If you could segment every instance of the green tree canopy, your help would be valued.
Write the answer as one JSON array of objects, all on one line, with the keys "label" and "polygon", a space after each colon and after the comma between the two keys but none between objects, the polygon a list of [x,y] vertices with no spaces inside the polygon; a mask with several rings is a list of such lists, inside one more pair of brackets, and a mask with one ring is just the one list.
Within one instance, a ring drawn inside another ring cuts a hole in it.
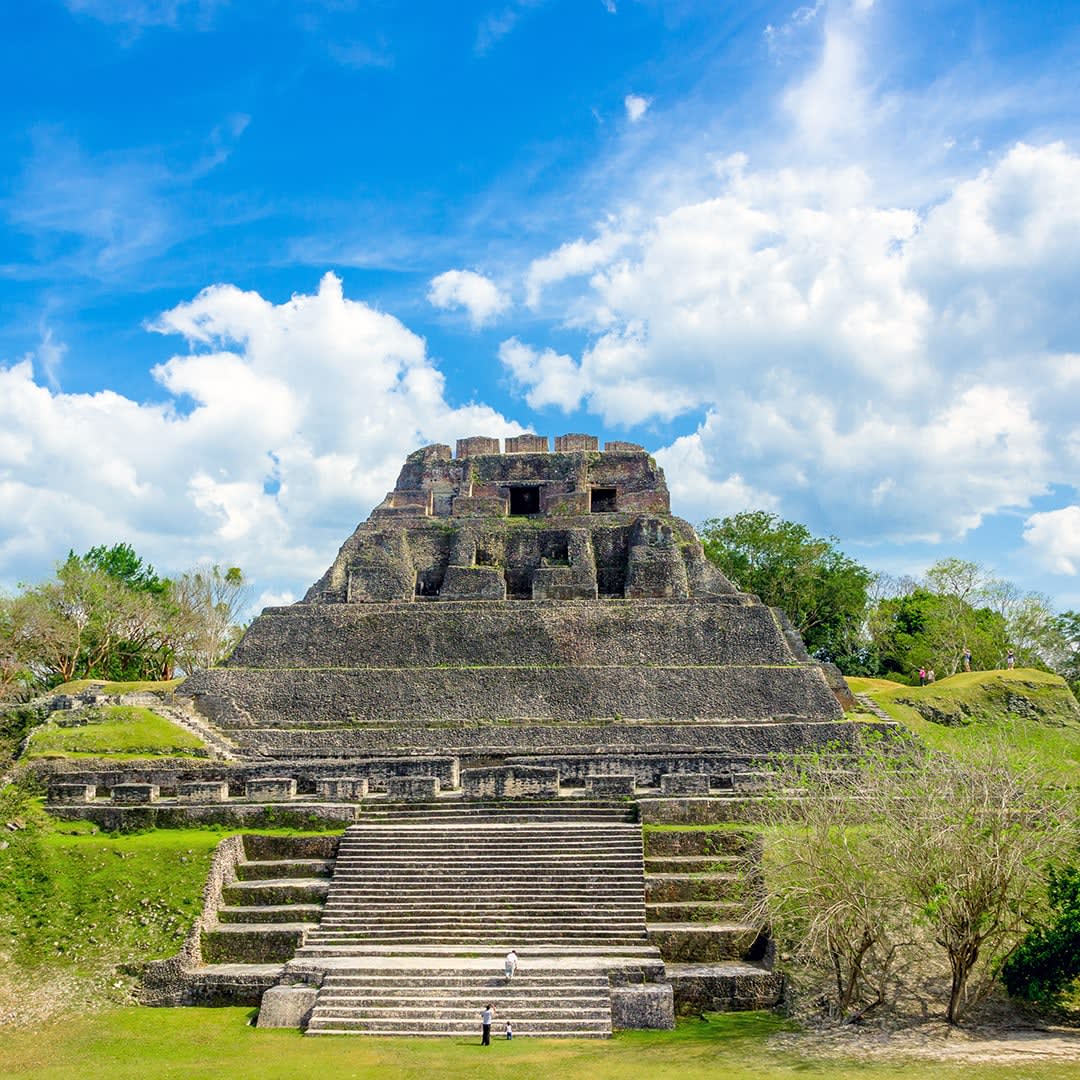
[{"label": "green tree canopy", "polygon": [[764,511],[750,511],[702,523],[700,533],[706,554],[740,589],[757,594],[768,605],[783,608],[813,655],[842,664],[857,650],[868,601],[868,590],[874,576],[871,571],[838,550],[836,537],[815,538],[805,526]]}]

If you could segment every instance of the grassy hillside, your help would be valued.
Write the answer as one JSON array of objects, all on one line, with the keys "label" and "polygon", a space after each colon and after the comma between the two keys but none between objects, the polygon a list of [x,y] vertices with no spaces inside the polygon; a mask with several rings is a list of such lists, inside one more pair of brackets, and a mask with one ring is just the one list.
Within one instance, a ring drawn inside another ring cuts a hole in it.
[{"label": "grassy hillside", "polygon": [[108,695],[117,695],[138,692],[157,692],[165,694],[172,693],[184,679],[177,678],[172,680],[162,681],[144,681],[114,682],[86,679],[76,680],[57,686],[50,691],[51,694],[77,694],[89,690]]},{"label": "grassy hillside", "polygon": [[205,744],[196,736],[163,717],[146,708],[135,706],[107,706],[70,712],[55,712],[47,722],[32,732],[26,752],[28,758],[47,756],[79,757],[169,755],[199,754],[205,751]]},{"label": "grassy hillside", "polygon": [[933,748],[961,755],[994,737],[1006,744],[1016,764],[1029,764],[1039,769],[1050,783],[1073,785],[1080,783],[1080,706],[1062,678],[1033,669],[1018,669],[960,673],[920,688],[878,679],[848,678],[852,692],[865,694],[892,718],[904,724]]}]

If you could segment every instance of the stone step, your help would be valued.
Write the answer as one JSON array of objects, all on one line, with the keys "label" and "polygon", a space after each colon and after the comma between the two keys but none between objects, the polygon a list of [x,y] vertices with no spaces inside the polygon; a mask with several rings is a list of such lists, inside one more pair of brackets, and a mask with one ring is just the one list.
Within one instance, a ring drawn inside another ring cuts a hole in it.
[{"label": "stone step", "polygon": [[[458,944],[444,943],[413,946],[405,943],[388,944],[374,942],[367,943],[359,954],[353,947],[322,946],[316,950],[306,944],[297,949],[297,958],[304,959],[316,954],[320,957],[335,957],[347,962],[364,961],[382,957],[402,958],[406,957],[443,958],[450,960],[463,955],[470,957],[493,957],[493,966],[499,967],[507,949],[506,943],[470,942],[464,951]],[[533,960],[552,958],[595,958],[615,964],[616,961],[639,962],[650,968],[662,969],[662,962],[659,950],[647,941],[633,944],[600,944],[574,943],[570,945],[539,943],[531,945],[527,953]]]},{"label": "stone step", "polygon": [[649,941],[659,949],[665,961],[684,963],[702,963],[727,960],[759,960],[764,956],[767,940],[757,927],[740,922],[689,922],[667,923],[651,922],[647,924]]},{"label": "stone step", "polygon": [[315,925],[307,923],[227,923],[202,930],[201,945],[203,959],[208,963],[264,964],[288,961],[292,958],[305,935]]},{"label": "stone step", "polygon": [[760,835],[750,830],[742,829],[718,829],[694,828],[678,829],[666,828],[661,830],[646,829],[643,838],[646,857],[700,856],[717,855],[741,856],[758,851],[761,843]]},{"label": "stone step", "polygon": [[513,1022],[516,1036],[607,1037],[611,1031],[611,1005],[607,973],[603,970],[534,968],[509,981],[489,971],[441,966],[437,968],[367,969],[360,971],[327,970],[307,1030],[312,1035],[334,1032],[360,1034],[451,1036],[480,1036],[480,1009],[489,1002],[495,1003],[496,1015],[493,1035],[497,1036],[508,1018]]},{"label": "stone step", "polygon": [[658,923],[706,922],[711,923],[734,921],[745,911],[744,907],[737,902],[708,900],[704,901],[651,903],[646,905],[646,919],[649,924]]},{"label": "stone step", "polygon": [[[333,1035],[363,1035],[371,1037],[448,1037],[474,1035],[479,1039],[479,1018],[475,1017],[469,1024],[437,1021],[427,1024],[418,1021],[397,1026],[376,1027],[373,1021],[359,1020],[343,1021],[332,1027],[330,1021],[324,1026],[320,1021],[309,1027],[304,1034],[310,1036]],[[515,1020],[515,1038],[609,1038],[611,1034],[610,1026],[603,1025],[599,1022],[583,1022],[572,1025],[567,1022],[557,1025],[553,1023],[539,1026]],[[493,1038],[501,1038],[500,1028],[496,1027],[492,1033]]]},{"label": "stone step", "polygon": [[740,876],[729,874],[712,874],[697,876],[681,875],[652,875],[645,878],[645,898],[647,903],[734,900],[744,897],[750,891],[750,885]]},{"label": "stone step", "polygon": [[650,857],[644,859],[644,869],[646,874],[691,874],[737,872],[741,861],[737,856],[707,855],[705,856],[688,856]]},{"label": "stone step", "polygon": [[306,904],[321,903],[329,893],[330,881],[317,879],[277,879],[246,882],[237,881],[222,887],[222,899],[227,906],[234,906],[296,904]]},{"label": "stone step", "polygon": [[[509,939],[525,947],[534,948],[538,945],[562,945],[571,951],[588,946],[605,949],[612,946],[643,944],[654,941],[653,932],[636,934],[589,932],[585,933],[532,931],[524,927],[507,927],[490,934],[479,931],[434,930],[430,932],[380,930],[349,934],[320,933],[316,931],[309,933],[303,947],[305,954],[321,948],[363,952],[372,944],[396,944],[412,946],[453,945],[464,947],[505,943]],[[732,946],[727,949],[717,949],[705,955],[692,954],[694,959],[749,958],[748,947]],[[287,960],[294,954],[268,947],[260,952],[258,962],[270,962],[281,957]],[[223,926],[210,934],[217,934],[231,927]],[[687,949],[679,959],[692,958]],[[299,939],[293,938],[294,950]]]},{"label": "stone step", "polygon": [[326,859],[295,859],[291,860],[257,861],[251,860],[238,863],[236,869],[237,877],[241,880],[275,880],[289,878],[329,878],[334,871],[334,861]]},{"label": "stone step", "polygon": [[280,905],[260,905],[226,906],[219,908],[217,914],[219,921],[223,923],[279,923],[286,922],[315,923],[319,921],[323,910],[322,905],[282,904]]}]

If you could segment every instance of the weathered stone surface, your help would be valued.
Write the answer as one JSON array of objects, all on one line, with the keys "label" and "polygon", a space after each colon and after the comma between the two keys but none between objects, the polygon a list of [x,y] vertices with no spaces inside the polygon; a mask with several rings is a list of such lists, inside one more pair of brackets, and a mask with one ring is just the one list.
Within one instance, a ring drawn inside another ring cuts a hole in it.
[{"label": "weathered stone surface", "polygon": [[612,1028],[630,1030],[658,1029],[669,1030],[675,1027],[674,995],[672,986],[667,983],[644,983],[646,984],[613,986],[611,990]]},{"label": "weathered stone surface", "polygon": [[290,1028],[303,1029],[306,1025],[318,995],[317,988],[303,985],[287,986],[278,985],[267,990],[262,994],[256,1026],[262,1028]]},{"label": "weathered stone surface", "polygon": [[574,433],[555,437],[555,452],[578,452],[583,451],[592,452],[598,450],[598,438],[587,434]]},{"label": "weathered stone surface", "polygon": [[518,436],[507,437],[504,441],[506,454],[527,453],[547,453],[549,449],[549,440],[547,436],[541,436],[529,433]]},{"label": "weathered stone surface", "polygon": [[182,802],[225,802],[229,796],[228,785],[227,781],[194,781],[178,783],[176,789],[176,798]]},{"label": "weathered stone surface", "polygon": [[96,786],[92,784],[80,783],[53,783],[48,786],[48,803],[63,804],[91,803],[96,798]]},{"label": "weathered stone surface", "polygon": [[296,782],[295,778],[277,777],[266,777],[246,781],[245,794],[249,800],[266,802],[275,801],[287,801],[293,799],[296,795]]},{"label": "weathered stone surface", "polygon": [[556,769],[524,766],[505,766],[499,767],[464,769],[461,774],[462,794],[467,798],[519,798],[556,797],[559,792],[559,774]]},{"label": "weathered stone surface", "polygon": [[323,798],[344,801],[360,801],[368,795],[368,781],[366,777],[337,777],[317,779],[315,783],[316,794]]},{"label": "weathered stone surface", "polygon": [[600,797],[616,797],[633,796],[635,789],[635,779],[634,775],[616,774],[591,775],[586,778],[586,788],[593,795]]},{"label": "weathered stone surface", "polygon": [[784,989],[784,979],[781,973],[741,963],[714,964],[667,964],[667,974],[673,988],[676,1014],[682,1016],[714,1012],[765,1009],[772,1008],[782,1001]]},{"label": "weathered stone surface", "polygon": [[687,796],[708,796],[710,789],[710,777],[706,774],[682,773],[667,773],[661,777],[661,792],[666,795]]},{"label": "weathered stone surface", "polygon": [[386,791],[388,799],[406,801],[428,801],[435,798],[439,794],[440,786],[439,779],[434,776],[414,776],[412,777],[396,777],[388,778],[386,785]]},{"label": "weathered stone surface", "polygon": [[140,783],[121,783],[113,786],[111,792],[112,803],[119,805],[137,805],[154,803],[158,800],[160,793],[159,785]]}]

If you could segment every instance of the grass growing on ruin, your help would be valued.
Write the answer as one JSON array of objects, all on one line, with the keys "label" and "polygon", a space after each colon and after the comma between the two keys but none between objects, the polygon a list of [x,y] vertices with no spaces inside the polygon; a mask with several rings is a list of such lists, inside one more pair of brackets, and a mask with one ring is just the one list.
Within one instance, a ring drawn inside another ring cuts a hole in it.
[{"label": "grass growing on ruin", "polygon": [[788,1046],[771,1046],[768,1040],[786,1029],[784,1021],[765,1013],[715,1015],[682,1023],[675,1032],[626,1032],[609,1040],[494,1040],[490,1048],[480,1048],[478,1039],[369,1039],[353,1037],[306,1038],[294,1031],[262,1031],[246,1026],[249,1009],[157,1009],[115,1008],[27,1030],[8,1030],[0,1042],[0,1070],[4,1075],[45,1080],[106,1076],[113,1080],[164,1080],[223,1075],[235,1080],[292,1080],[299,1076],[329,1076],[361,1080],[485,1077],[491,1080],[549,1080],[554,1076],[603,1080],[785,1080],[804,1076],[846,1080],[921,1080],[926,1076],[991,1080],[1065,1080],[1076,1075],[1076,1062],[1029,1061],[999,1065],[985,1063],[969,1066],[922,1061],[855,1061],[806,1057]]},{"label": "grass growing on ruin", "polygon": [[117,695],[138,692],[172,693],[184,679],[177,678],[172,680],[154,681],[108,681],[85,679],[67,682],[52,689],[50,694],[76,694],[89,690],[108,695]]},{"label": "grass growing on ruin", "polygon": [[911,687],[886,680],[853,678],[846,680],[854,693],[866,693],[891,717],[904,725],[934,749],[962,756],[985,744],[988,737],[998,738],[1008,749],[1011,760],[1018,766],[1030,765],[1038,769],[1050,784],[1074,785],[1080,782],[1080,707],[1061,677],[1033,669],[1015,669],[955,674],[924,687]]},{"label": "grass growing on ruin", "polygon": [[26,757],[55,756],[76,757],[114,755],[140,756],[145,755],[184,755],[206,750],[202,739],[146,708],[135,706],[107,706],[91,711],[86,723],[71,727],[61,722],[71,718],[71,713],[54,713],[51,719],[31,734]]}]

